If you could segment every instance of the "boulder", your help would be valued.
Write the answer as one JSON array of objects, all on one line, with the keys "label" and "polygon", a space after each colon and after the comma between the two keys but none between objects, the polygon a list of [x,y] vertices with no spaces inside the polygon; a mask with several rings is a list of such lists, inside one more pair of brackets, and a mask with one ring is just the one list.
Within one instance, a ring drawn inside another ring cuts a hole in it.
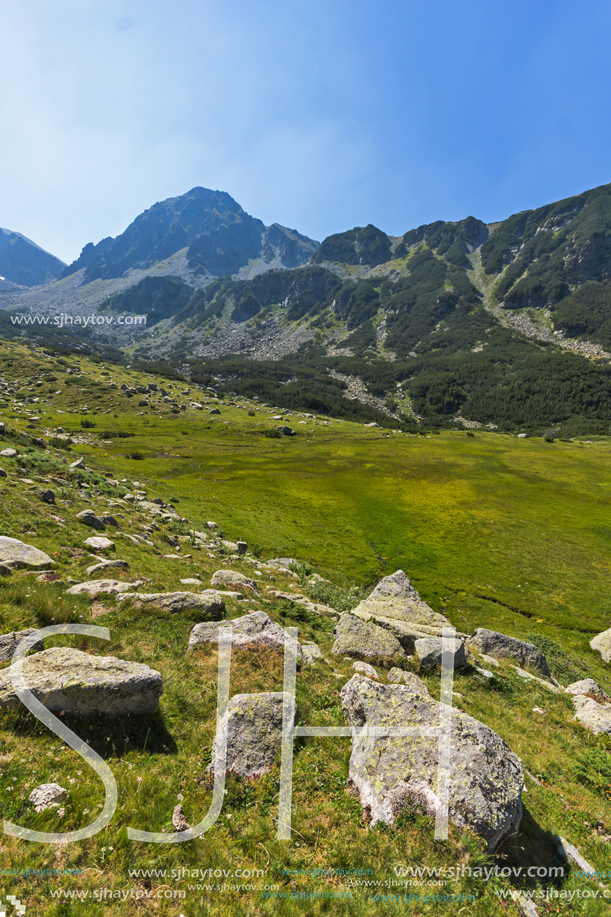
[{"label": "boulder", "polygon": [[228,586],[238,590],[248,589],[253,591],[258,594],[258,587],[255,581],[236,571],[226,570],[218,570],[213,575],[211,581],[211,586]]},{"label": "boulder", "polygon": [[[283,692],[268,692],[259,694],[238,694],[230,699],[226,713],[219,725],[219,730],[215,738],[212,753],[212,761],[208,769],[213,772],[217,746],[217,743],[226,740],[227,744],[226,769],[244,777],[257,777],[269,772],[273,766],[275,757],[281,746],[283,701],[285,696]],[[294,723],[298,722],[298,711],[294,705]]]},{"label": "boulder", "polygon": [[402,670],[395,667],[390,669],[387,678],[390,683],[400,684],[404,684],[409,686],[411,690],[429,695],[429,691],[427,685],[418,676],[413,673]]},{"label": "boulder", "polygon": [[276,428],[279,433],[284,436],[292,436],[296,435],[294,430],[290,426],[284,425],[278,425]]},{"label": "boulder", "polygon": [[115,543],[104,536],[92,536],[83,542],[84,546],[91,548],[96,551],[105,550],[111,550],[115,549]]},{"label": "boulder", "polygon": [[49,489],[45,489],[40,491],[39,492],[39,496],[42,501],[46,503],[51,505],[55,504],[56,500],[56,496],[53,490]]},{"label": "boulder", "polygon": [[591,677],[583,680],[573,683],[565,688],[565,692],[572,695],[583,696],[591,696],[600,701],[607,701],[611,700],[599,685]]},{"label": "boulder", "polygon": [[324,658],[322,652],[319,646],[314,643],[308,643],[304,644],[301,644],[301,648],[303,656],[303,662],[307,665],[314,665],[318,659]]},{"label": "boulder", "polygon": [[213,408],[209,410],[209,414],[212,415],[220,415],[221,413],[220,409],[216,408]]},{"label": "boulder", "polygon": [[80,469],[85,469],[85,464],[84,459],[85,458],[81,457],[72,463],[71,462],[69,468]]},{"label": "boulder", "polygon": [[577,695],[573,697],[573,703],[575,711],[575,718],[579,722],[586,728],[595,734],[611,734],[611,703],[600,703],[590,697],[582,695]]},{"label": "boulder", "polygon": [[225,605],[223,599],[217,592],[210,590],[198,594],[190,592],[158,593],[148,594],[138,592],[119,596],[117,602],[127,598],[134,602],[136,607],[140,607],[145,604],[152,604],[161,609],[174,613],[194,610],[211,620],[221,619],[225,613]]},{"label": "boulder", "polygon": [[[63,711],[81,715],[88,715],[93,713],[112,714],[153,713],[157,711],[162,690],[162,678],[160,673],[143,664],[120,660],[114,657],[100,657],[70,648],[56,647],[27,657],[23,662],[23,672],[25,683],[34,696],[53,712]],[[18,708],[21,703],[13,688],[10,676],[10,668],[0,673],[0,708]]]},{"label": "boulder", "polygon": [[393,633],[408,653],[413,653],[415,639],[431,636],[441,636],[443,627],[451,625],[446,617],[433,611],[421,598],[403,571],[399,570],[382,579],[367,599],[363,600],[351,613],[366,620],[371,620]]},{"label": "boulder", "polygon": [[[414,644],[415,652],[420,664],[424,668],[433,668],[442,664],[442,640],[438,638],[429,637],[417,639]],[[454,668],[457,669],[466,667],[467,663],[464,640],[458,638],[454,638]]]},{"label": "boulder", "polygon": [[67,796],[67,790],[56,783],[38,785],[29,795],[29,801],[35,807],[35,811],[39,813],[51,808],[58,806]]},{"label": "boulder", "polygon": [[611,663],[611,628],[595,636],[590,642],[591,648],[599,652],[602,658],[605,663]]},{"label": "boulder", "polygon": [[496,632],[479,627],[468,639],[466,643],[467,649],[478,654],[485,654],[497,658],[510,660],[517,663],[521,668],[530,668],[546,678],[551,679],[551,674],[544,654],[533,644]]},{"label": "boulder", "polygon": [[67,594],[72,595],[88,594],[92,599],[102,594],[115,595],[128,592],[137,587],[133,583],[110,580],[94,580],[73,585],[67,590]]},{"label": "boulder", "polygon": [[0,451],[0,456],[6,457],[9,458],[15,457],[17,455],[17,451],[15,449],[11,448],[7,448],[5,449]]},{"label": "boulder", "polygon": [[118,559],[114,560],[107,560],[91,566],[86,569],[86,574],[89,576],[99,573],[112,568],[121,569],[129,569],[129,562],[123,560]]},{"label": "boulder", "polygon": [[81,523],[85,525],[101,531],[105,530],[105,523],[98,517],[95,514],[92,510],[86,509],[75,516]]},{"label": "boulder", "polygon": [[335,641],[331,650],[334,655],[340,655],[374,657],[405,657],[405,653],[399,641],[385,629],[351,614],[343,613],[334,629]]},{"label": "boulder", "polygon": [[368,663],[360,661],[353,662],[352,668],[357,672],[367,677],[375,679],[380,678],[375,668]]},{"label": "boulder", "polygon": [[[259,646],[266,646],[284,651],[285,641],[285,632],[281,626],[276,623],[263,611],[256,611],[235,619],[225,623],[232,624],[232,646],[255,648]],[[194,626],[190,635],[189,644],[190,648],[206,643],[218,643],[220,624],[212,622],[204,622]],[[300,663],[306,660],[299,644],[294,640],[297,658]]]},{"label": "boulder", "polygon": [[[17,646],[21,640],[35,632],[35,628],[29,628],[24,630],[0,635],[0,663],[9,662]],[[32,650],[36,652],[43,650],[43,640],[41,639],[33,645]]]},{"label": "boulder", "polygon": [[12,567],[39,567],[51,565],[55,563],[47,554],[32,546],[24,543],[16,539],[4,536],[0,536],[0,561]]},{"label": "boulder", "polygon": [[[494,730],[454,708],[451,720],[452,753],[450,758],[449,817],[457,826],[470,829],[483,838],[491,852],[502,841],[517,831],[522,815],[523,764]],[[381,821],[391,826],[404,807],[414,804],[434,816],[440,804],[437,792],[438,737],[415,734],[404,736],[362,736],[356,731],[353,738],[349,777],[359,796],[365,814],[372,826]],[[438,725],[442,705],[425,694],[403,685],[383,685],[355,674],[341,691],[342,708],[347,721],[357,730],[364,726],[391,727],[421,726],[425,729]]]}]

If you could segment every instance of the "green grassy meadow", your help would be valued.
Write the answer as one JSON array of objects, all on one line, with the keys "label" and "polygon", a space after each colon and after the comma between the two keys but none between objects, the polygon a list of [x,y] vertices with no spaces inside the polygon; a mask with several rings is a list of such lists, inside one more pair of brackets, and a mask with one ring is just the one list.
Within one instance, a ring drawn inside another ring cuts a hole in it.
[{"label": "green grassy meadow", "polygon": [[[72,355],[63,362],[82,369],[76,384],[67,382],[64,363],[22,345],[0,345],[0,376],[17,382],[52,374],[50,401],[19,405],[15,396],[0,398],[0,417],[8,426],[1,447],[14,444],[21,456],[0,461],[9,477],[0,479],[1,533],[34,544],[55,558],[61,579],[84,579],[84,566],[93,562],[81,544],[92,533],[73,518],[84,507],[143,483],[150,495],[173,501],[186,522],[162,524],[150,537],[155,546],[132,543],[122,535],[149,521],[136,504],[119,507],[116,555],[131,563],[117,578],[149,577],[152,591],[180,590],[180,579],[197,574],[206,587],[213,572],[225,566],[252,575],[248,561],[199,549],[183,540],[181,556],[169,559],[169,538],[214,520],[232,541],[242,537],[259,560],[293,556],[328,580],[327,596],[351,604],[348,590],[367,591],[382,577],[402,567],[430,606],[445,613],[461,632],[484,626],[518,637],[552,640],[572,674],[564,683],[590,675],[611,692],[609,669],[589,647],[590,636],[611,626],[609,551],[611,544],[611,440],[548,442],[480,431],[417,436],[318,417],[304,418],[239,400],[229,404],[191,388],[204,410],[191,409],[182,383],[154,380],[188,408],[179,412],[153,399],[145,410],[110,384],[145,384],[154,377]],[[64,621],[102,624],[111,630],[111,641],[59,636],[52,642],[146,663],[163,673],[164,688],[159,715],[118,720],[106,716],[65,721],[107,760],[119,784],[119,807],[110,825],[99,835],[75,844],[53,847],[0,838],[0,894],[16,894],[32,912],[48,915],[169,915],[173,917],[281,915],[476,915],[518,914],[515,904],[496,895],[513,887],[507,878],[460,878],[426,889],[412,902],[396,886],[396,864],[437,866],[552,865],[558,862],[552,835],[568,838],[598,870],[609,869],[611,741],[591,735],[574,721],[570,699],[523,680],[501,664],[491,685],[466,672],[456,675],[457,706],[494,728],[522,758],[527,772],[523,827],[493,858],[471,833],[451,827],[449,841],[434,841],[432,820],[412,812],[402,816],[396,828],[366,828],[359,805],[345,790],[351,741],[307,738],[296,744],[292,841],[276,840],[279,768],[255,782],[229,777],[223,815],[200,840],[165,847],[128,842],[126,827],[171,831],[171,811],[181,796],[188,821],[196,825],[211,804],[211,782],[208,774],[216,711],[216,650],[185,651],[194,616],[133,609],[131,602],[66,596],[62,585],[38,583],[35,574],[22,570],[0,579],[0,632]],[[102,785],[79,757],[25,712],[3,713],[0,722],[0,794],[3,818],[41,830],[72,830],[92,819],[104,800]],[[299,671],[297,703],[304,724],[344,725],[338,692],[353,673],[352,661],[331,657],[333,621],[304,611],[268,591],[296,589],[324,601],[307,579],[267,570],[260,579],[262,597],[226,603],[230,620],[258,607],[317,642],[330,662]],[[129,876],[129,870],[259,869],[284,897],[266,898],[261,890],[193,890],[191,878]],[[271,650],[255,654],[233,650],[231,693],[282,690],[282,656]],[[52,811],[36,815],[25,801],[32,787],[52,780],[70,788],[62,823]],[[601,898],[551,898],[537,903],[540,914],[606,915],[610,904]],[[74,440],[70,446],[26,447],[19,434],[48,438],[59,426]],[[67,504],[52,508],[40,502],[35,491],[51,475]],[[382,886],[355,885],[338,874],[313,876],[313,870],[370,869],[365,878]],[[143,895],[101,904],[90,896],[100,888],[139,889]],[[76,876],[18,876],[1,870],[82,869]],[[299,433],[290,439],[265,436],[279,414]],[[556,891],[597,890],[597,884],[572,873]],[[89,899],[54,900],[58,888],[91,892]],[[82,455],[91,473],[78,476],[66,466]],[[103,475],[108,472],[125,485],[113,494]],[[439,697],[439,677],[424,675],[433,697]],[[433,900],[442,894],[473,896],[473,900]],[[164,889],[185,891],[185,899],[164,898]],[[135,435],[100,438],[104,430]]]}]

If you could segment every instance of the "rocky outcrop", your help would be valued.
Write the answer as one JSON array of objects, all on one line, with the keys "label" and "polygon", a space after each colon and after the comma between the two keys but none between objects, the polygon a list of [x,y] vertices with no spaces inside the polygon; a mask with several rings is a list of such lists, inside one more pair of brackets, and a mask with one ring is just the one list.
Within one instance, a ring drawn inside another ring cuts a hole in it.
[{"label": "rocky outcrop", "polygon": [[[263,775],[272,769],[275,757],[281,746],[283,701],[285,694],[281,692],[269,692],[258,694],[239,694],[230,699],[226,713],[221,722],[213,745],[212,762],[208,769],[213,771],[218,743],[227,741],[226,769],[245,777],[254,777]],[[294,723],[298,722],[298,713],[295,705],[294,710]]]},{"label": "rocky outcrop", "polygon": [[[354,734],[349,774],[371,826],[381,821],[391,825],[406,806],[415,804],[434,816],[440,804],[437,793],[438,737],[415,734],[400,737],[359,735],[358,730],[365,726],[384,727],[420,726],[424,729],[439,725],[441,704],[408,686],[380,684],[356,674],[340,692],[345,719],[358,731]],[[518,829],[522,813],[523,766],[521,761],[492,729],[463,713],[453,709],[451,721],[451,745],[449,796],[449,817],[458,826],[470,829],[486,840],[490,851]]]},{"label": "rocky outcrop", "polygon": [[605,663],[611,663],[611,628],[595,636],[590,642],[591,648],[599,652],[602,658]]},{"label": "rocky outcrop", "polygon": [[551,679],[551,674],[544,654],[533,644],[496,632],[479,627],[467,641],[466,645],[470,651],[479,654],[485,654],[496,658],[509,660],[517,663],[520,667],[532,669],[546,678]]},{"label": "rocky outcrop", "polygon": [[421,598],[410,582],[407,576],[401,569],[386,577],[378,584],[369,597],[362,602],[350,613],[365,620],[370,620],[390,631],[401,643],[404,649],[410,654],[414,652],[415,639],[441,635],[443,627],[451,625],[446,617],[433,611]]},{"label": "rocky outcrop", "polygon": [[[59,647],[43,651],[23,660],[23,674],[26,685],[35,697],[53,712],[63,711],[81,715],[96,713],[109,714],[136,714],[153,713],[157,711],[163,688],[161,674],[143,664],[120,660],[114,657],[95,656],[70,648]],[[0,708],[17,708],[22,704],[13,688],[9,669],[0,673]]]},{"label": "rocky outcrop", "polygon": [[335,641],[331,650],[334,655],[344,655],[362,657],[402,657],[406,655],[400,643],[393,635],[383,628],[353,615],[344,613],[334,628]]},{"label": "rocky outcrop", "polygon": [[29,567],[34,568],[51,565],[55,563],[47,554],[33,546],[26,544],[19,540],[4,536],[0,536],[0,562],[12,568]]},{"label": "rocky outcrop", "polygon": [[[0,663],[9,662],[17,646],[24,638],[29,636],[35,632],[34,627],[16,632],[11,632],[6,634],[0,635]],[[43,641],[41,639],[33,645],[31,649],[36,652],[43,650]]]}]

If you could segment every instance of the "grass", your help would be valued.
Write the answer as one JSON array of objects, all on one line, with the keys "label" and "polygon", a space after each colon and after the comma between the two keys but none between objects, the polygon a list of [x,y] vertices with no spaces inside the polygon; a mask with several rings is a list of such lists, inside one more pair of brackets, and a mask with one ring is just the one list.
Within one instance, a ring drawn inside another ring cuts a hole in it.
[{"label": "grass", "polygon": [[[500,664],[492,685],[479,682],[469,670],[456,675],[457,706],[494,728],[523,760],[528,773],[522,831],[491,858],[472,834],[451,827],[449,841],[435,841],[431,819],[406,811],[396,829],[366,828],[359,803],[346,791],[350,740],[304,739],[295,745],[293,840],[277,841],[279,769],[255,782],[229,778],[222,815],[212,829],[197,841],[165,847],[128,842],[126,827],[170,832],[172,811],[181,796],[189,823],[202,819],[212,801],[209,765],[215,725],[217,653],[210,647],[187,653],[188,635],[198,616],[167,613],[102,596],[94,603],[64,594],[69,578],[81,581],[93,560],[81,543],[94,532],[74,519],[86,507],[113,512],[121,528],[106,531],[130,569],[111,572],[114,579],[150,578],[146,591],[179,591],[181,579],[198,575],[205,587],[214,571],[225,566],[253,576],[253,563],[194,545],[189,533],[213,519],[232,541],[243,537],[259,558],[295,557],[305,565],[291,573],[261,568],[260,599],[227,600],[228,619],[258,608],[319,644],[327,660],[298,674],[297,704],[304,724],[344,725],[338,691],[353,672],[351,661],[330,657],[333,623],[267,591],[297,591],[344,611],[354,607],[380,577],[402,567],[431,606],[446,613],[461,631],[485,626],[536,642],[561,682],[592,676],[610,691],[608,669],[588,645],[592,634],[609,627],[610,441],[545,443],[489,433],[446,432],[430,438],[390,434],[349,423],[288,418],[299,437],[271,439],[263,435],[275,408],[220,402],[221,416],[189,409],[177,415],[162,400],[143,413],[110,384],[151,382],[153,377],[119,368],[70,357],[83,373],[47,405],[10,402],[3,416],[19,458],[0,460],[9,477],[0,479],[4,534],[32,543],[52,556],[64,585],[38,583],[36,574],[20,571],[0,580],[0,632],[63,621],[95,622],[110,627],[111,642],[59,636],[52,643],[146,663],[162,673],[164,686],[159,715],[145,717],[65,719],[109,764],[119,784],[119,805],[111,824],[98,836],[62,847],[28,844],[6,837],[0,843],[2,869],[84,869],[76,876],[0,876],[0,894],[17,894],[34,914],[96,916],[101,906],[92,899],[61,902],[50,895],[59,888],[76,890],[119,889],[185,891],[186,898],[112,899],[112,917],[219,915],[442,915],[449,911],[448,901],[406,901],[394,868],[398,864],[483,867],[557,864],[553,834],[565,836],[601,871],[608,864],[608,843],[596,825],[611,833],[608,739],[592,736],[575,722],[569,697],[552,695],[537,683],[522,681],[508,665]],[[0,723],[0,791],[4,818],[40,830],[71,830],[93,820],[104,800],[102,784],[79,757],[28,714],[4,713]],[[464,875],[441,886],[418,887],[417,892],[472,895],[476,900],[453,905],[474,917],[518,913],[495,893],[512,887],[507,879]],[[289,897],[265,899],[260,891],[194,889],[191,875],[130,876],[130,870],[204,870],[263,869],[263,881]],[[231,693],[282,690],[283,657],[269,649],[257,654],[236,650],[233,655]],[[18,345],[0,345],[0,377],[22,380],[52,370],[63,379],[64,363]],[[181,519],[145,533],[152,545],[128,540],[152,518],[136,504],[108,505],[137,487],[176,504]],[[63,820],[51,812],[35,815],[26,800],[33,787],[54,780],[69,789]],[[552,901],[540,903],[539,914],[567,913],[597,917],[608,912],[603,899],[580,898],[564,911]],[[27,407],[41,417],[37,431],[50,444],[45,451],[26,443]],[[98,393],[87,403],[98,412],[96,432],[80,428],[83,388]],[[111,442],[100,441],[101,410],[113,413]],[[42,503],[37,493],[47,478],[58,496],[55,507]],[[573,874],[558,886],[565,891],[597,887]],[[69,451],[47,433],[61,426],[74,441]],[[186,384],[156,379],[179,403]],[[422,673],[434,698],[439,696],[439,675]],[[361,877],[338,875],[338,869],[372,870]],[[82,454],[88,470],[68,468]],[[404,898],[375,900],[375,894],[402,894]],[[199,391],[195,400],[218,402]],[[167,537],[187,539],[170,548]]]}]

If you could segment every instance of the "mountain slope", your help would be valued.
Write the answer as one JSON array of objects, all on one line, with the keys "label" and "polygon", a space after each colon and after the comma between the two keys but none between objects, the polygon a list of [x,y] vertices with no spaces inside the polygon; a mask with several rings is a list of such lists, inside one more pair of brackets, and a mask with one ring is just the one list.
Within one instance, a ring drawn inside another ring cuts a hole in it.
[{"label": "mountain slope", "polygon": [[6,229],[0,228],[0,278],[13,283],[25,286],[36,286],[52,282],[60,276],[65,266],[62,261],[41,248],[29,239],[19,233]]}]

